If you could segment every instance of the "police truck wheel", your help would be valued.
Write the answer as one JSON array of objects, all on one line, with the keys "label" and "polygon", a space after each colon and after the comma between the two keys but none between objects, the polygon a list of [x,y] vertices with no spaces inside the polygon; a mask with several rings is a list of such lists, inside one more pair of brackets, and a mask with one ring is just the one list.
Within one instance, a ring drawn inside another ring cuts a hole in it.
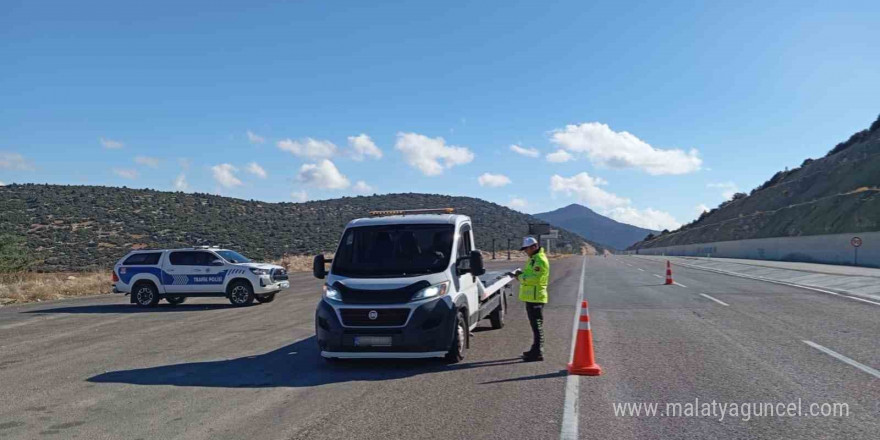
[{"label": "police truck wheel", "polygon": [[230,284],[228,294],[229,300],[233,305],[238,307],[251,305],[255,298],[252,287],[248,283],[241,281],[237,281]]},{"label": "police truck wheel", "polygon": [[265,303],[269,303],[275,300],[275,294],[273,293],[274,294],[262,295],[258,295],[255,297],[258,302],[262,304]]},{"label": "police truck wheel", "polygon": [[504,322],[506,311],[506,298],[502,295],[499,306],[491,313],[489,317],[492,329],[500,329],[504,327]]},{"label": "police truck wheel", "polygon": [[186,298],[182,296],[168,296],[164,298],[168,303],[175,306],[181,304],[185,302]]},{"label": "police truck wheel", "polygon": [[456,327],[455,332],[451,346],[445,357],[446,360],[451,363],[457,363],[464,359],[464,351],[466,346],[468,330],[467,327],[467,322],[462,312],[458,312],[456,322]]},{"label": "police truck wheel", "polygon": [[131,292],[135,303],[140,307],[154,307],[159,301],[159,295],[155,286],[147,282],[143,282],[135,285]]}]

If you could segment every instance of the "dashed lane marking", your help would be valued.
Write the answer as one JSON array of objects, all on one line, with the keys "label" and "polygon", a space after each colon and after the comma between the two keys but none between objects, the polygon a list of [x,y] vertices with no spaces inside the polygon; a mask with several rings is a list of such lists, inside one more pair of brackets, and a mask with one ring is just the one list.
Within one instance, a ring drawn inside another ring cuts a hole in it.
[{"label": "dashed lane marking", "polygon": [[728,306],[730,305],[726,303],[710,296],[706,294],[700,293],[700,296],[702,296],[715,302],[720,304],[724,306]]},{"label": "dashed lane marking", "polygon": [[804,343],[837,359],[861,370],[878,378],[880,378],[880,371],[856,361],[812,341],[803,340]]}]

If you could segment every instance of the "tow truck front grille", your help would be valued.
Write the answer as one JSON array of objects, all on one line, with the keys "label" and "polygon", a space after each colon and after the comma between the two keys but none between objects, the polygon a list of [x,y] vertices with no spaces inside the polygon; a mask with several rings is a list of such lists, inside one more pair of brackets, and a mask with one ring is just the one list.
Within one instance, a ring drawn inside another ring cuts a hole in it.
[{"label": "tow truck front grille", "polygon": [[[365,308],[361,309],[339,309],[342,320],[344,326],[382,326],[386,327],[401,326],[405,324],[408,318],[410,310],[406,308],[399,308],[389,309],[385,308],[369,309]],[[371,320],[371,313],[373,317]]]}]

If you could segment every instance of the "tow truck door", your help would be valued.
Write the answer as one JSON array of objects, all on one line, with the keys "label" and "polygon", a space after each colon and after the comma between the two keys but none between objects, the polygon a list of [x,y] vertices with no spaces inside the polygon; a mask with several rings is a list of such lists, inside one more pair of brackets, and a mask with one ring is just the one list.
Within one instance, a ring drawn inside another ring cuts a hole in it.
[{"label": "tow truck door", "polygon": [[[475,318],[470,318],[478,316],[479,309],[478,292],[478,288],[476,282],[476,277],[469,273],[462,273],[459,271],[458,275],[459,279],[459,283],[458,287],[460,292],[466,295],[469,312],[470,314],[469,323],[472,327],[475,323]],[[469,259],[470,253],[474,248],[472,233],[470,224],[463,224],[459,229],[456,248],[456,268],[469,268]]]}]

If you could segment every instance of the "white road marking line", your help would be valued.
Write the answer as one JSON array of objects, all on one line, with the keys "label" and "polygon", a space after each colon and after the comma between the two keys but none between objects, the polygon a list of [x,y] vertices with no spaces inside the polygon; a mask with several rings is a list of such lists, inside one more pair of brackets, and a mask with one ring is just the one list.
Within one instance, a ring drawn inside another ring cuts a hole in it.
[{"label": "white road marking line", "polygon": [[654,276],[658,278],[663,278],[662,276],[655,274],[651,274]]},{"label": "white road marking line", "polygon": [[706,294],[700,293],[700,296],[702,296],[715,302],[725,306],[729,306],[730,305],[726,303],[710,296]]},{"label": "white road marking line", "polygon": [[847,357],[827,348],[811,341],[803,340],[802,342],[839,360],[861,370],[878,378],[880,378],[880,371],[877,370]]},{"label": "white road marking line", "polygon": [[[566,379],[565,393],[563,415],[560,436],[560,440],[578,440],[579,400],[579,376],[569,374]],[[572,342],[569,360],[573,360],[579,318],[581,310],[581,305],[584,295],[584,289],[586,258],[583,261],[574,316],[572,330]]]},{"label": "white road marking line", "polygon": [[681,287],[687,288],[688,287],[684,285],[677,282],[674,282],[672,283]]},{"label": "white road marking line", "polygon": [[644,273],[644,269],[640,268],[638,268],[639,271],[643,271]]}]

